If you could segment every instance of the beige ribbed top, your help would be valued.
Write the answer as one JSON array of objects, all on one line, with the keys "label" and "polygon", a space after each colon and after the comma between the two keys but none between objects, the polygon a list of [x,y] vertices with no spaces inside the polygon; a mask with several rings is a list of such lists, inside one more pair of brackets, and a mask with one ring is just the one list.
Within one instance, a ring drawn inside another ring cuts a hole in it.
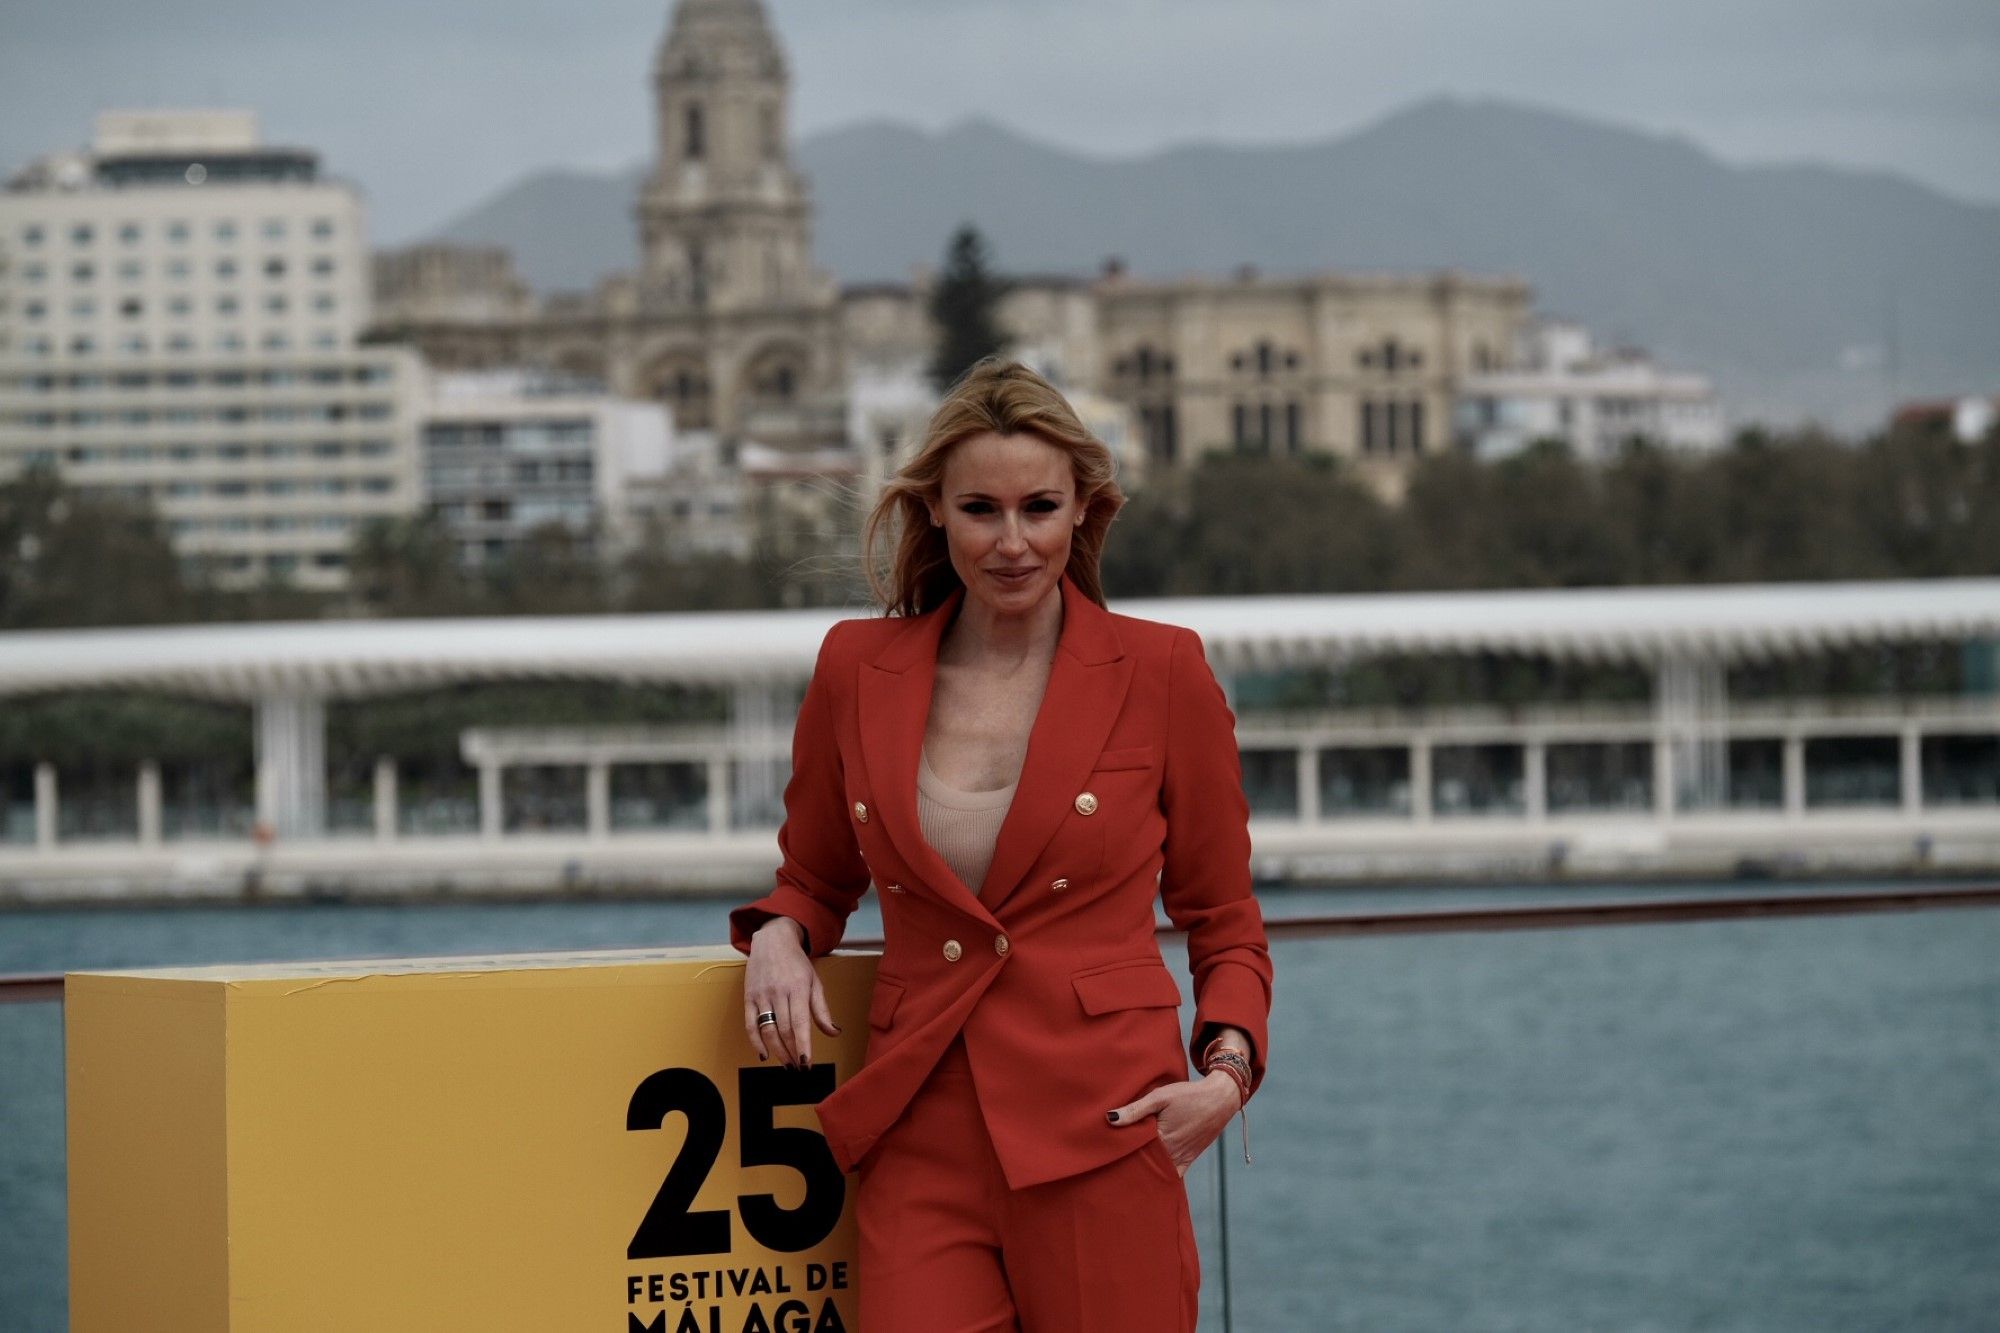
[{"label": "beige ribbed top", "polygon": [[990,864],[1000,828],[1018,785],[1018,779],[1002,788],[980,791],[966,791],[943,784],[930,766],[927,754],[920,751],[920,764],[917,778],[919,823],[922,834],[967,887],[977,894]]}]

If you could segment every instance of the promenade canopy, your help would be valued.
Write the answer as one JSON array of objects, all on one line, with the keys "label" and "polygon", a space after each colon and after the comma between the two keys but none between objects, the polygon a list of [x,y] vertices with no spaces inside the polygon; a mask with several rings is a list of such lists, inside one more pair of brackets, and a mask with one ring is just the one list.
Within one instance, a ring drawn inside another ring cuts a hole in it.
[{"label": "promenade canopy", "polygon": [[[1186,626],[1200,633],[1212,664],[1225,671],[1329,663],[1390,654],[1503,653],[1650,664],[1668,660],[1751,661],[1864,644],[2000,637],[2000,578],[1891,581],[1337,595],[1278,595],[1116,600],[1112,610]],[[286,694],[356,697],[476,680],[558,678],[718,684],[797,681],[809,674],[825,631],[834,621],[868,612],[814,609],[588,616],[300,622],[33,631],[0,634],[0,694],[116,686],[246,701]]]}]

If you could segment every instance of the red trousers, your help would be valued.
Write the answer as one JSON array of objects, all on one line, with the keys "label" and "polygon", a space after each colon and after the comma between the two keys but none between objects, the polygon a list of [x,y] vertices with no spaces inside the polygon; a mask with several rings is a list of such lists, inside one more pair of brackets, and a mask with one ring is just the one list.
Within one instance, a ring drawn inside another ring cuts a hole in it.
[{"label": "red trousers", "polygon": [[955,1040],[905,1112],[858,1165],[858,1284],[860,1333],[1194,1333],[1200,1265],[1184,1183],[1151,1121],[1130,1127],[1137,1149],[1096,1169],[1019,1190],[1009,1189],[985,1128],[962,1041]]}]

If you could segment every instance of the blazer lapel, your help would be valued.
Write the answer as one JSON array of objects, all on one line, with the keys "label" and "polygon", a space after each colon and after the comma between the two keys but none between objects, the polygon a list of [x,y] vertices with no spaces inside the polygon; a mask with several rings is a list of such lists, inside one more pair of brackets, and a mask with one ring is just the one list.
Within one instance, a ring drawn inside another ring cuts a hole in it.
[{"label": "blazer lapel", "polygon": [[1061,581],[1065,616],[1063,632],[1033,727],[1015,795],[1002,824],[986,877],[979,891],[979,899],[995,911],[1019,886],[1020,880],[1069,815],[1122,708],[1137,659],[1124,656],[1109,614],[1081,592],[1065,574]]},{"label": "blazer lapel", "polygon": [[863,759],[881,825],[911,867],[948,905],[997,928],[990,911],[1003,901],[1067,815],[1119,713],[1130,682],[1135,659],[1124,656],[1109,614],[1077,589],[1066,573],[1060,582],[1064,604],[1064,627],[1030,737],[1016,794],[1003,821],[986,878],[976,891],[963,883],[922,835],[916,808],[916,774],[934,690],[938,645],[966,593],[961,586],[937,609],[915,618],[863,668],[858,687],[858,714]]},{"label": "blazer lapel", "polygon": [[997,927],[981,904],[922,835],[916,807],[916,776],[934,688],[938,644],[965,594],[962,585],[940,606],[911,620],[873,659],[863,664],[858,685],[858,718],[862,753],[877,816],[884,830],[923,885],[955,909]]}]

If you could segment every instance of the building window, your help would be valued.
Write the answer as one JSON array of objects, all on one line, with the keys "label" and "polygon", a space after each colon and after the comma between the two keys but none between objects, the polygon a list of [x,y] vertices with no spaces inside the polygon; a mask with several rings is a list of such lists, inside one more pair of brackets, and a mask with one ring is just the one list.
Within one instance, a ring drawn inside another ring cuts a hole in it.
[{"label": "building window", "polygon": [[45,236],[44,229],[39,225],[29,225],[22,230],[22,241],[25,246],[33,247],[41,245]]},{"label": "building window", "polygon": [[216,221],[212,230],[213,238],[218,242],[230,242],[235,240],[237,235],[237,227],[233,220],[224,219]]},{"label": "building window", "polygon": [[282,218],[268,218],[263,222],[262,233],[267,240],[282,240],[286,234],[286,224]]},{"label": "building window", "polygon": [[118,269],[118,274],[121,279],[128,281],[136,281],[143,276],[143,263],[135,259],[129,259],[120,262]]},{"label": "building window", "polygon": [[94,230],[90,224],[82,223],[74,225],[70,234],[72,243],[79,246],[86,246],[92,244],[94,237]]},{"label": "building window", "polygon": [[1389,375],[1421,363],[1421,355],[1411,351],[1392,336],[1384,339],[1379,345],[1359,352],[1357,358],[1359,365],[1365,369],[1378,368]]},{"label": "building window", "polygon": [[286,269],[285,260],[281,257],[274,256],[266,259],[264,266],[264,272],[267,278],[280,278],[284,276]]},{"label": "building window", "polygon": [[143,303],[137,298],[127,297],[120,304],[120,313],[122,317],[129,319],[140,318],[143,314]]},{"label": "building window", "polygon": [[184,221],[173,221],[168,224],[166,230],[167,239],[172,243],[181,244],[187,242],[190,236],[190,225]]},{"label": "building window", "polygon": [[331,238],[335,231],[335,224],[332,218],[322,217],[316,219],[312,222],[311,233],[314,238],[323,240]]},{"label": "building window", "polygon": [[1248,425],[1249,419],[1247,405],[1239,401],[1232,405],[1232,442],[1237,449],[1242,450],[1248,443]]},{"label": "building window", "polygon": [[329,276],[335,271],[335,263],[332,258],[323,256],[314,259],[311,264],[311,272],[317,276]]},{"label": "building window", "polygon": [[237,265],[234,259],[225,258],[217,261],[215,265],[215,276],[220,279],[229,279],[235,277],[237,272]]},{"label": "building window", "polygon": [[1379,449],[1377,403],[1372,399],[1363,399],[1360,404],[1360,441],[1361,453],[1374,454]]},{"label": "building window", "polygon": [[702,160],[705,156],[705,123],[703,109],[699,103],[688,103],[684,110],[684,123],[685,157],[689,160]]},{"label": "building window", "polygon": [[72,266],[70,275],[72,280],[78,282],[88,282],[92,280],[95,272],[94,265],[88,262],[81,262]]},{"label": "building window", "polygon": [[134,222],[128,222],[120,226],[119,236],[122,243],[128,245],[135,245],[142,239],[142,230],[139,224]]},{"label": "building window", "polygon": [[1406,405],[1407,417],[1407,444],[1412,453],[1422,453],[1424,446],[1424,419],[1423,404],[1421,400],[1412,398]]},{"label": "building window", "polygon": [[1288,453],[1297,454],[1301,447],[1301,404],[1295,399],[1286,401],[1284,406],[1285,428],[1285,445]]}]

